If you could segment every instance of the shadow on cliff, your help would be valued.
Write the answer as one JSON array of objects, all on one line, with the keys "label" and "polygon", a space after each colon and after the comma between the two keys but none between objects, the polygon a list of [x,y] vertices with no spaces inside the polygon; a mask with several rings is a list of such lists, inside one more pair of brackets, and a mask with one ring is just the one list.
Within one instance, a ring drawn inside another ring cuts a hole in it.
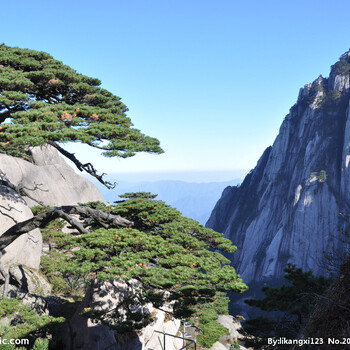
[{"label": "shadow on cliff", "polygon": [[[0,185],[0,215],[4,216],[13,221],[13,224],[16,224],[18,221],[15,219],[13,214],[14,212],[21,213],[22,211],[18,209],[15,205],[19,203],[26,205],[26,203],[23,197],[9,187],[3,186]],[[0,175],[0,179],[1,181],[1,177]]]},{"label": "shadow on cliff", "polygon": [[[122,319],[127,308],[124,304],[129,300],[128,290],[105,281],[96,284],[89,288],[81,302],[64,304],[56,316],[61,316],[65,317],[67,321],[62,329],[60,333],[60,342],[55,349],[75,350],[82,349],[142,350],[142,343],[137,333],[133,331],[128,331],[130,327],[120,330],[116,323],[116,316],[113,314],[115,310],[121,308],[120,315]],[[112,325],[112,329],[102,323],[101,320],[105,320],[106,324]]]}]

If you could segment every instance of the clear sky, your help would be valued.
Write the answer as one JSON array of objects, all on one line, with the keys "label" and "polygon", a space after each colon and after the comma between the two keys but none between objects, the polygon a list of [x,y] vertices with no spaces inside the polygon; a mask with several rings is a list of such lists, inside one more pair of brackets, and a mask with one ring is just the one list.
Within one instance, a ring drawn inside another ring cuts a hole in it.
[{"label": "clear sky", "polygon": [[322,75],[328,76],[330,67],[350,46],[350,2],[346,0],[250,0],[245,1],[227,0],[122,0],[29,1],[19,0],[1,5],[2,13],[0,24],[1,41],[8,45],[45,51],[83,74],[101,79],[104,87],[121,97],[129,109],[128,114],[136,127],[148,135],[158,138],[165,152],[163,155],[141,155],[125,160],[97,157],[98,153],[75,146],[76,155],[84,161],[93,161],[100,172],[120,173],[185,172],[218,173],[218,181],[236,177],[254,167],[263,150],[273,143],[284,117],[295,102],[300,87]]}]

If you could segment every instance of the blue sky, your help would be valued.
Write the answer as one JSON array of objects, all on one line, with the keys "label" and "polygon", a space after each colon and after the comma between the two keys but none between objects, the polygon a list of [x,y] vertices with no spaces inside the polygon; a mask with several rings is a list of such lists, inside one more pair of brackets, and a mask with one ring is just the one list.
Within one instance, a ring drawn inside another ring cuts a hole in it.
[{"label": "blue sky", "polygon": [[241,176],[255,166],[264,149],[273,143],[284,117],[297,98],[299,88],[321,75],[328,76],[330,67],[350,46],[350,1],[283,0],[246,1],[224,0],[196,0],[88,1],[20,1],[2,5],[3,15],[0,23],[1,41],[8,45],[45,51],[84,74],[102,79],[102,86],[119,96],[129,108],[129,115],[138,129],[160,140],[165,153],[161,156],[142,154],[126,160],[104,158],[84,147],[70,147],[84,161],[93,161],[100,172],[114,173],[123,178],[140,173],[140,179],[155,178],[153,172],[167,174],[178,172],[180,180],[184,173],[192,174],[192,180],[209,181],[205,174],[210,174],[210,182],[216,174],[218,181]]}]

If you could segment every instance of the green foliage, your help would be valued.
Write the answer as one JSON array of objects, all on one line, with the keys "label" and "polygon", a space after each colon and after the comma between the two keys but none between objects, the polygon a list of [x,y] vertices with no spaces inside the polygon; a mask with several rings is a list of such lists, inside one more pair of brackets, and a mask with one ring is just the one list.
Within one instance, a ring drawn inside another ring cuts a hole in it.
[{"label": "green foliage", "polygon": [[28,146],[38,146],[49,142],[78,141],[103,150],[103,155],[110,157],[118,156],[123,158],[133,156],[137,152],[144,151],[154,153],[163,153],[158,140],[144,135],[139,130],[132,128],[132,121],[126,116],[127,108],[121,101],[119,97],[100,87],[101,82],[97,79],[84,76],[61,62],[54,59],[47,53],[7,46],[3,44],[0,47],[0,121],[0,152],[27,158],[26,150]]},{"label": "green foliage", "polygon": [[52,286],[53,287],[52,291],[56,294],[67,294],[68,290],[66,283],[63,278],[63,275],[61,271],[62,267],[62,261],[65,261],[65,257],[60,253],[55,251],[51,251],[49,256],[44,254],[41,258],[40,272],[44,274]]},{"label": "green foliage", "polygon": [[[56,220],[51,221],[46,227],[41,229],[42,236],[45,243],[50,243],[54,242],[60,246],[66,244],[67,242],[68,237],[62,231],[63,226],[64,228],[65,223],[64,221],[59,219],[54,219]],[[49,209],[54,209],[51,207],[46,207],[38,205],[31,208],[33,215],[37,215],[45,212]]]},{"label": "green foliage", "polygon": [[313,172],[309,175],[312,177],[316,177],[319,182],[323,182],[327,181],[328,176],[325,170],[321,170],[318,172]]},{"label": "green foliage", "polygon": [[[63,295],[75,298],[82,298],[90,281],[87,275],[75,275],[65,271],[67,256],[67,250],[71,245],[71,235],[68,235],[62,232],[62,229],[66,223],[64,220],[56,219],[49,223],[46,227],[41,229],[42,236],[44,242],[55,246],[55,249],[44,253],[41,257],[40,272],[45,275],[52,287],[52,292],[57,295]],[[37,215],[46,211],[48,208],[41,206],[36,206],[32,208],[33,215]]]},{"label": "green foliage", "polygon": [[[60,219],[55,219],[49,223],[46,227],[41,229],[44,243],[54,244],[56,249],[47,252],[41,256],[40,272],[44,274],[51,285],[53,293],[60,295],[64,295],[75,298],[82,298],[90,282],[88,275],[78,275],[70,273],[65,270],[67,258],[67,253],[69,257],[69,250],[67,251],[71,245],[71,236],[62,232],[62,229],[66,223],[66,222]],[[37,206],[32,209],[34,216],[47,210],[47,208],[41,206]],[[103,203],[100,204],[105,207]]]},{"label": "green foliage", "polygon": [[[152,200],[156,197],[149,193],[128,194],[122,198],[130,198],[110,207],[98,202],[88,203],[91,207],[124,217],[135,223],[132,228],[108,229],[92,218],[89,223],[90,234],[78,235],[62,234],[62,220],[55,220],[42,230],[45,242],[57,244],[57,250],[42,257],[41,269],[53,284],[56,293],[71,294],[73,290],[87,283],[84,279],[105,280],[114,279],[125,280],[136,279],[142,283],[142,287],[124,301],[128,306],[152,303],[157,307],[172,302],[175,317],[196,317],[197,326],[201,331],[201,343],[209,346],[227,331],[216,322],[218,313],[227,312],[228,299],[223,295],[225,291],[242,292],[247,288],[227,259],[218,252],[234,252],[236,248],[220,234],[204,227],[194,220],[183,217],[179,212],[160,201]],[[127,109],[117,96],[100,87],[101,81],[80,74],[52,57],[47,53],[7,46],[2,44],[0,50],[0,152],[30,160],[27,147],[56,142],[80,142],[102,150],[105,157],[131,157],[137,152],[163,153],[158,140],[144,135],[132,125],[131,121],[126,115]],[[39,339],[47,330],[49,324],[58,320],[48,316],[38,317],[16,303],[15,308],[21,316],[14,326],[7,330],[14,337],[35,333]],[[106,315],[96,310],[86,310],[85,315],[125,331],[142,327],[152,319],[139,313],[127,313],[127,318],[113,311]],[[40,340],[34,345],[38,349],[47,348],[47,342]],[[12,303],[2,300],[0,310],[4,310]],[[36,207],[33,213],[38,213],[48,209]],[[113,324],[108,323],[113,318]]]},{"label": "green foliage", "polygon": [[149,192],[138,192],[134,193],[126,193],[122,195],[119,195],[120,198],[140,198],[153,199],[157,197],[157,195],[153,194],[152,194]]},{"label": "green foliage", "polygon": [[267,338],[271,338],[282,335],[282,333],[285,337],[287,333],[292,339],[295,336],[294,327],[292,328],[293,330],[292,335],[289,330],[290,328],[288,325],[287,329],[283,329],[284,323],[278,323],[270,318],[261,316],[253,319],[247,320],[244,326],[244,331],[250,335],[244,339],[246,346],[253,347],[257,349],[263,348],[267,343]]},{"label": "green foliage", "polygon": [[310,95],[312,96],[303,96],[300,101],[299,103],[303,106],[306,107],[313,103],[315,99],[315,95]]},{"label": "green foliage", "polygon": [[235,341],[231,346],[230,349],[233,350],[240,350],[241,348],[238,342]]},{"label": "green foliage", "polygon": [[197,340],[199,344],[206,348],[210,348],[220,337],[225,335],[229,335],[228,329],[217,322],[218,316],[220,314],[228,314],[228,298],[222,293],[218,293],[214,299],[210,304],[210,302],[196,305],[193,311],[194,312],[190,319],[189,318],[190,323],[196,325],[201,332],[202,333],[198,335]]},{"label": "green foliage", "polygon": [[[128,193],[120,197],[129,199],[120,201],[115,206],[108,206],[99,202],[90,202],[85,205],[116,215],[121,215],[135,223],[134,228],[106,229],[92,218],[90,222],[90,233],[76,236],[61,233],[62,223],[61,219],[51,222],[44,230],[45,240],[58,245],[59,251],[51,251],[42,257],[41,270],[52,284],[56,293],[70,295],[81,286],[87,286],[92,275],[100,280],[119,279],[127,281],[134,278],[142,282],[142,289],[124,300],[125,305],[153,303],[157,308],[168,302],[173,302],[174,317],[189,319],[201,332],[198,339],[199,343],[209,347],[223,335],[227,333],[227,329],[217,322],[218,314],[228,314],[228,300],[225,296],[225,290],[240,292],[247,288],[231,266],[229,260],[215,250],[232,252],[236,249],[229,240],[223,238],[221,234],[204,227],[194,220],[183,217],[180,212],[160,201],[154,200],[155,195],[141,192],[132,194]],[[153,320],[149,316],[130,311],[126,316],[115,311],[107,314],[103,311],[89,309],[84,312],[84,316],[98,320],[122,333],[143,327]],[[38,213],[45,209],[38,206],[34,211]]]},{"label": "green foliage", "polygon": [[48,339],[38,338],[35,342],[33,348],[33,350],[45,350],[49,349],[49,341]]},{"label": "green foliage", "polygon": [[[70,237],[70,246],[67,250],[67,257],[61,271],[75,275],[93,275],[99,280],[121,279],[127,281],[134,278],[142,283],[142,288],[124,302],[143,304],[152,302],[157,308],[168,302],[173,302],[173,312],[175,317],[195,320],[202,333],[199,337],[201,343],[207,345],[219,339],[220,335],[226,334],[227,330],[216,322],[219,313],[227,313],[228,299],[223,295],[226,290],[241,292],[247,288],[225,257],[215,250],[232,252],[236,249],[229,240],[223,238],[221,234],[204,227],[194,220],[183,217],[176,209],[167,206],[164,202],[150,199],[153,195],[142,193],[133,195],[127,194],[128,199],[120,202],[114,206],[104,206],[104,210],[112,214],[121,215],[135,223],[134,228],[111,229],[101,228],[97,222],[91,222],[91,233]],[[129,315],[126,322],[123,315],[116,312],[106,314],[92,310],[87,310],[85,315],[110,325],[108,320],[113,319],[113,327],[120,332],[142,327],[152,319],[142,319],[135,313]],[[92,201],[89,206],[96,208],[102,205]]]},{"label": "green foliage", "polygon": [[75,298],[81,299],[84,295],[88,286],[90,285],[90,279],[88,275],[84,274],[79,275],[66,271],[66,267],[67,255],[59,251],[54,250],[41,257],[40,271],[44,274],[49,282],[52,286],[52,292],[57,295],[64,295]]},{"label": "green foliage", "polygon": [[[47,338],[59,324],[66,320],[63,318],[57,318],[45,315],[40,315],[36,312],[23,305],[20,300],[12,298],[11,299],[5,298],[0,298],[0,317],[2,320],[6,320],[0,328],[1,337],[8,339],[29,339],[34,349],[41,350],[48,349],[48,343]],[[2,345],[1,349],[11,350],[16,348],[14,345]]]},{"label": "green foliage", "polygon": [[329,286],[331,281],[323,276],[314,276],[311,271],[304,272],[290,263],[285,269],[285,278],[291,283],[288,285],[284,285],[278,288],[264,287],[262,289],[266,296],[260,300],[244,300],[248,305],[257,307],[265,311],[280,311],[284,312],[284,316],[282,320],[276,320],[276,318],[259,317],[255,319],[247,320],[245,330],[257,338],[248,345],[256,345],[266,344],[266,337],[287,337],[291,338],[296,337],[299,333],[302,325],[304,324],[313,308],[317,299],[317,295],[323,294]]},{"label": "green foliage", "polygon": [[344,56],[340,58],[340,60],[333,65],[332,65],[331,69],[333,73],[337,74],[346,75],[350,73],[350,65],[349,58],[348,56]]},{"label": "green foliage", "polygon": [[321,182],[325,182],[327,179],[327,174],[325,170],[321,170],[319,173],[319,181]]},{"label": "green foliage", "polygon": [[334,101],[339,99],[342,95],[341,91],[337,90],[333,90],[329,91],[329,92],[327,96],[329,100]]}]

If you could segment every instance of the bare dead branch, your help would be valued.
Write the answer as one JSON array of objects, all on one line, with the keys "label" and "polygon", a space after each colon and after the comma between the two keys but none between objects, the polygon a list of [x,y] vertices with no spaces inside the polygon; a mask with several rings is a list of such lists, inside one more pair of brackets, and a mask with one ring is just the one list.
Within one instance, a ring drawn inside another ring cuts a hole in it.
[{"label": "bare dead branch", "polygon": [[60,146],[55,142],[49,142],[50,145],[54,147],[62,154],[73,162],[80,171],[85,171],[95,178],[101,183],[109,189],[111,189],[115,188],[116,184],[117,183],[113,183],[106,181],[103,180],[103,176],[107,174],[103,173],[101,175],[97,174],[97,171],[90,162],[85,164],[82,163],[76,158],[74,153],[71,153],[67,151]]},{"label": "bare dead branch", "polygon": [[129,227],[134,225],[134,223],[118,215],[114,215],[105,212],[101,210],[94,209],[86,206],[62,206],[61,209],[65,212],[69,214],[77,214],[81,216],[79,217],[86,218],[93,218],[102,225],[105,224],[106,228],[113,227]]},{"label": "bare dead branch", "polygon": [[68,222],[71,226],[77,228],[78,231],[82,233],[88,233],[88,230],[84,228],[84,226],[72,217],[63,211],[58,209],[57,211],[57,215],[61,218]]},{"label": "bare dead branch", "polygon": [[112,215],[102,211],[82,206],[62,206],[39,214],[27,220],[16,224],[11,227],[0,236],[0,252],[15,240],[23,234],[27,233],[37,228],[43,228],[50,222],[58,218],[64,219],[81,233],[88,233],[89,231],[80,223],[71,217],[69,215],[76,214],[83,218],[91,217],[102,225],[107,228],[112,227],[131,227],[134,223],[117,215]]}]

